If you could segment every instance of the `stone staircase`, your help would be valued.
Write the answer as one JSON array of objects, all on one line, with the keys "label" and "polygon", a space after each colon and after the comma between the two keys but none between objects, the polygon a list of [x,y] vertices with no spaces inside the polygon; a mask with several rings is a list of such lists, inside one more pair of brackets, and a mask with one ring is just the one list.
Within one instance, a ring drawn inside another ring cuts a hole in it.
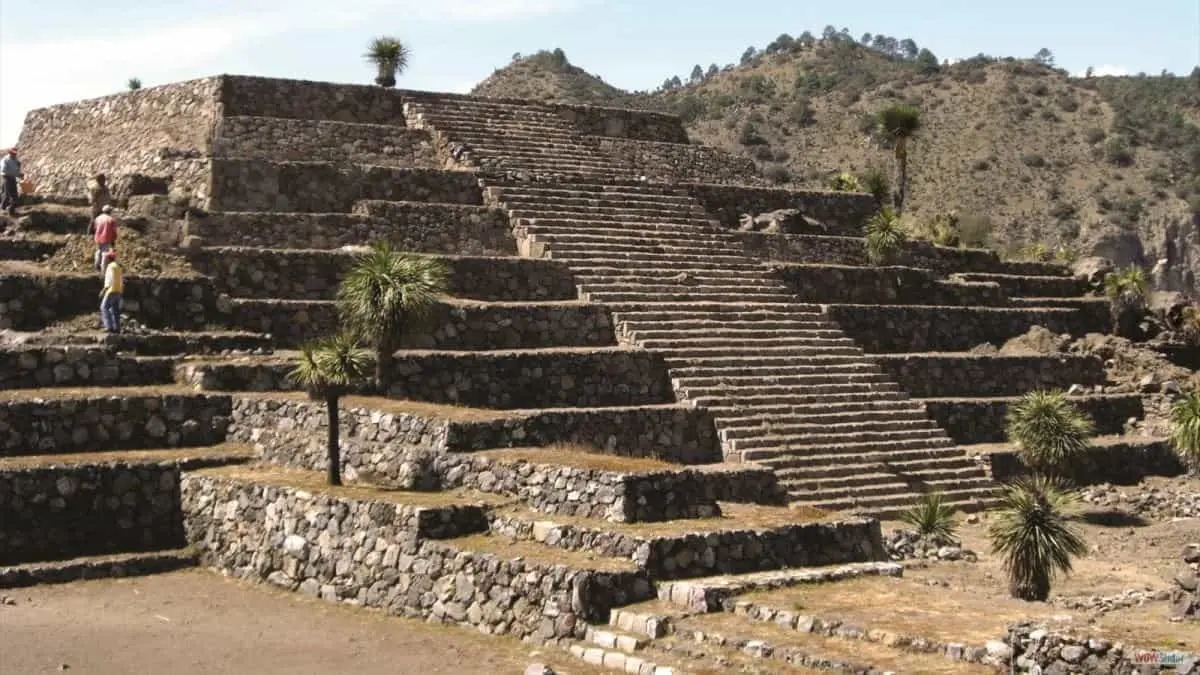
[{"label": "stone staircase", "polygon": [[697,202],[680,189],[634,182],[624,184],[568,183],[528,185],[486,180],[486,199],[507,209],[525,253],[566,262],[576,275],[582,297],[611,307],[621,340],[664,354],[678,396],[713,413],[727,458],[760,462],[776,469],[793,502],[828,510],[856,509],[885,514],[909,504],[922,490],[939,490],[962,509],[981,508],[994,496],[992,482],[906,394],[814,305],[801,303],[765,266],[746,256],[736,238],[711,221]]},{"label": "stone staircase", "polygon": [[432,129],[436,137],[440,129],[453,129],[453,138],[442,137],[442,142],[451,145],[452,158],[460,165],[493,172],[544,177],[632,175],[631,171],[616,160],[605,156],[579,133],[571,123],[552,110],[529,104],[515,104],[476,98],[439,98],[430,100],[405,102],[404,109],[409,128]]}]

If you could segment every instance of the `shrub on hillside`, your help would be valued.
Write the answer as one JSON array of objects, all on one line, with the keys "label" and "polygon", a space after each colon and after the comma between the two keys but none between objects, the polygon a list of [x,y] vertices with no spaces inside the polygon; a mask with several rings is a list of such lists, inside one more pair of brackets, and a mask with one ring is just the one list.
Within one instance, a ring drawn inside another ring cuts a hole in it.
[{"label": "shrub on hillside", "polygon": [[768,180],[776,184],[785,184],[793,181],[793,176],[790,170],[781,164],[769,164],[763,170],[763,176]]}]

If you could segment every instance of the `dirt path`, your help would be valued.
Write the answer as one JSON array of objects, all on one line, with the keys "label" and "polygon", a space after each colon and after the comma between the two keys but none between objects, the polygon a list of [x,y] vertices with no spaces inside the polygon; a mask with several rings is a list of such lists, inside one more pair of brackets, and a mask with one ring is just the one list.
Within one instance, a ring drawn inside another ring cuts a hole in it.
[{"label": "dirt path", "polygon": [[375,611],[330,604],[223,577],[209,571],[193,570],[135,579],[91,581],[0,592],[16,604],[0,603],[0,674],[25,675],[65,672],[91,675],[190,674],[323,674],[327,673],[444,675],[473,673],[520,674],[529,662],[549,662],[560,674],[595,675],[601,672],[552,649],[531,657],[535,649],[510,638],[488,637],[466,628],[433,625],[383,615]]}]

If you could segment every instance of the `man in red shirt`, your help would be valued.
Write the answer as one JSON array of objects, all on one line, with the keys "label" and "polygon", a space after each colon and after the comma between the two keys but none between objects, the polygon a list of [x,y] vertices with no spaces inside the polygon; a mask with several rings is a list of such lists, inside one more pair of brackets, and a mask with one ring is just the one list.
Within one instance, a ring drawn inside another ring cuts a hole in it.
[{"label": "man in red shirt", "polygon": [[89,234],[93,234],[96,247],[94,258],[94,265],[98,272],[103,272],[103,258],[105,253],[112,249],[117,239],[117,230],[118,222],[116,218],[111,215],[112,207],[106,204],[102,209],[100,215],[93,220],[89,227]]}]

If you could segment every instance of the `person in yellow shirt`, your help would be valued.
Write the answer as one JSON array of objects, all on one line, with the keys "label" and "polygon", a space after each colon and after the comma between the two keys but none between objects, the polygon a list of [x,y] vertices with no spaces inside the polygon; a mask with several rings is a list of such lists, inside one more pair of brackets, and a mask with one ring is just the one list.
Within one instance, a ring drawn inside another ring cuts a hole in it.
[{"label": "person in yellow shirt", "polygon": [[100,309],[102,325],[105,331],[109,333],[120,333],[120,317],[121,301],[123,290],[123,269],[116,260],[116,251],[109,250],[104,253],[103,261],[104,269],[104,286],[100,294],[101,300]]}]

